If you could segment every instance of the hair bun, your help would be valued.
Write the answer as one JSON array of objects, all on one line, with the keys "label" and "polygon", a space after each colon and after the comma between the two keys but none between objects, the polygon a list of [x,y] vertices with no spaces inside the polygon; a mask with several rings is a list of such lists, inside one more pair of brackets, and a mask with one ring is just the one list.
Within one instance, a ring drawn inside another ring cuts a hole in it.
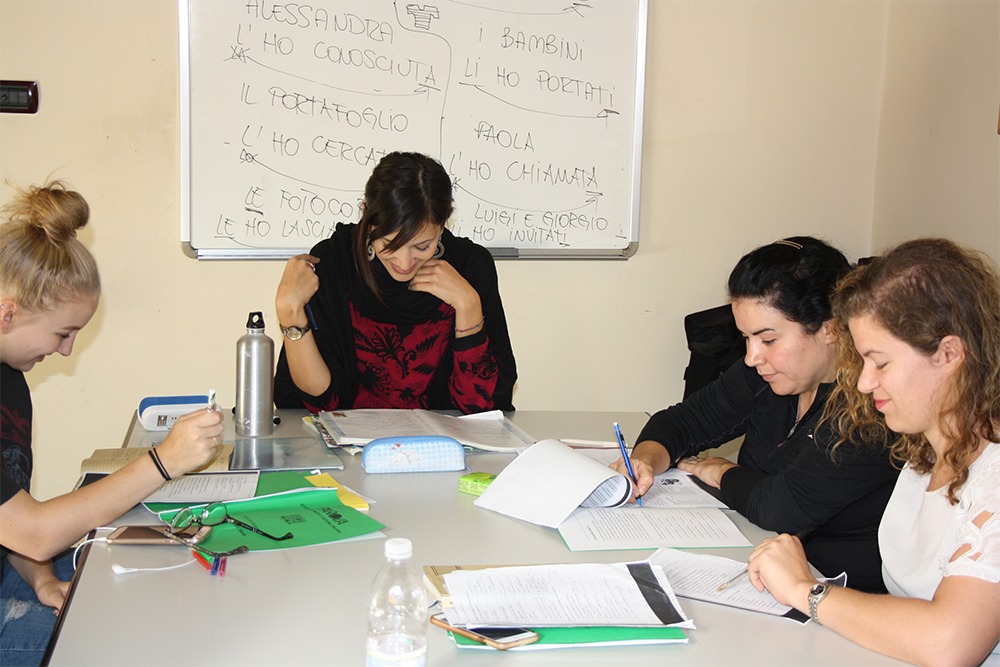
[{"label": "hair bun", "polygon": [[85,226],[89,220],[89,206],[83,196],[69,189],[60,181],[54,181],[44,186],[28,188],[11,206],[9,210],[11,220],[23,223],[39,230],[52,242],[62,244],[75,237],[77,230]]}]

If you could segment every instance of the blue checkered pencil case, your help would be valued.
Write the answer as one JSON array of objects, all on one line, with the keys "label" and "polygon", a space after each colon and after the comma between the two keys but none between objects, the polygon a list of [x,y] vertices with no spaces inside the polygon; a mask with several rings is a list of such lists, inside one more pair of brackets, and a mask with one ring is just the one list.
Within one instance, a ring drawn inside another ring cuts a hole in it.
[{"label": "blue checkered pencil case", "polygon": [[465,469],[465,451],[462,445],[455,439],[443,436],[403,436],[390,438],[381,438],[368,442],[362,453],[362,466],[367,473],[457,471]]}]

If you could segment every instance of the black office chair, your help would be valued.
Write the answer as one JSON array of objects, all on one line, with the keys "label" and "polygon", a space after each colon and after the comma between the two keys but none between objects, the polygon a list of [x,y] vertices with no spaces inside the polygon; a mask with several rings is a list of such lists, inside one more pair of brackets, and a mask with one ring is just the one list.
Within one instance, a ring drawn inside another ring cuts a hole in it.
[{"label": "black office chair", "polygon": [[690,361],[684,373],[685,386],[684,398],[715,380],[734,363],[745,355],[745,342],[736,325],[731,306],[725,305],[689,314],[684,319],[684,325],[690,356]]}]

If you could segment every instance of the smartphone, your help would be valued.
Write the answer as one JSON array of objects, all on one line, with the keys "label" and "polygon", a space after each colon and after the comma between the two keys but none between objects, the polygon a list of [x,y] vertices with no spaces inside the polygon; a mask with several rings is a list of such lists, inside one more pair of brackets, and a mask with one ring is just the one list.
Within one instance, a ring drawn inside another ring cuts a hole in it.
[{"label": "smartphone", "polygon": [[449,625],[443,613],[430,616],[431,623],[457,634],[474,640],[496,649],[503,650],[536,642],[540,638],[537,633],[527,628],[511,627],[487,627],[463,628]]},{"label": "smartphone", "polygon": [[[180,544],[177,540],[167,536],[169,530],[167,526],[120,526],[107,537],[108,544]],[[193,525],[175,533],[176,536],[191,544],[197,544],[203,541],[211,531],[211,527],[206,527],[198,525]]]}]

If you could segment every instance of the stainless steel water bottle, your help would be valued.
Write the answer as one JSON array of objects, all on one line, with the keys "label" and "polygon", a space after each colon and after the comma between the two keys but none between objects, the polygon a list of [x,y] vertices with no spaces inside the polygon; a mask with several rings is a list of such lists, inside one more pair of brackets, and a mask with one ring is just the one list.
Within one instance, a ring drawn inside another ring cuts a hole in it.
[{"label": "stainless steel water bottle", "polygon": [[247,324],[247,333],[239,338],[237,344],[237,367],[235,421],[236,435],[253,437],[272,434],[273,430],[273,392],[274,346],[273,340],[266,335],[262,312],[250,312]]}]

